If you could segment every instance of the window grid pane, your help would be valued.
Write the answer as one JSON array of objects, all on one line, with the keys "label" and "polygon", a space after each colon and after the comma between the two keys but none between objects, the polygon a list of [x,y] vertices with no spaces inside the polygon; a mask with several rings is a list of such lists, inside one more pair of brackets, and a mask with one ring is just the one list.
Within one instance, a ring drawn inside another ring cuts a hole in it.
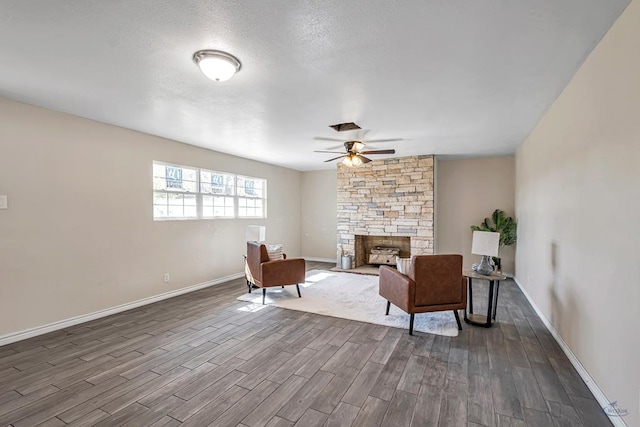
[{"label": "window grid pane", "polygon": [[217,172],[205,170],[200,170],[200,192],[207,194],[234,195],[235,187],[235,176],[233,175]]},{"label": "window grid pane", "polygon": [[239,207],[238,212],[238,217],[264,217],[263,202],[261,199],[238,198],[238,203]]},{"label": "window grid pane", "polygon": [[263,198],[264,194],[263,189],[264,189],[263,182],[266,181],[262,179],[240,176],[238,176],[236,182],[237,180],[237,195],[242,197]]},{"label": "window grid pane", "polygon": [[196,195],[177,193],[154,192],[154,218],[197,218],[197,204]]}]

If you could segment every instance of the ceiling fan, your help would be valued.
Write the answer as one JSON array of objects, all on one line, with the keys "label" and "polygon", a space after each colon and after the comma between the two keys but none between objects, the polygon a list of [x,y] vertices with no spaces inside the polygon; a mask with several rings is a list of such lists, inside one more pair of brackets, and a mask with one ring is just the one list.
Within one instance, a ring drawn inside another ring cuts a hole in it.
[{"label": "ceiling fan", "polygon": [[[341,154],[340,156],[324,161],[329,162],[342,158],[344,158],[343,163],[348,166],[357,166],[361,164],[370,162],[372,160],[363,155],[391,154],[395,154],[395,149],[377,150],[371,150],[363,151],[365,145],[362,141],[350,140],[343,143],[346,152],[318,150],[313,152],[322,153],[332,153]],[[395,139],[385,139],[371,140],[367,142],[385,142],[398,141],[402,139],[397,138]],[[338,141],[343,142],[343,140],[329,138],[315,137],[316,140]]]}]

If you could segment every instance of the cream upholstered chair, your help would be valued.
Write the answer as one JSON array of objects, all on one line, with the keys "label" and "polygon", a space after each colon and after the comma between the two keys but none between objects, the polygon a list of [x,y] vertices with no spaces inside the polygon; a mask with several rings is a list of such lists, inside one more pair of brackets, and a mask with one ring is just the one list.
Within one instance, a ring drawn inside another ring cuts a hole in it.
[{"label": "cream upholstered chair", "polygon": [[380,266],[379,294],[387,300],[386,314],[388,315],[391,303],[410,314],[410,323],[409,334],[413,336],[414,315],[418,313],[453,310],[459,329],[462,329],[458,311],[467,307],[467,292],[466,281],[462,273],[462,255],[454,255],[423,255],[413,256],[409,269],[406,275],[399,272],[395,269],[387,266]]}]

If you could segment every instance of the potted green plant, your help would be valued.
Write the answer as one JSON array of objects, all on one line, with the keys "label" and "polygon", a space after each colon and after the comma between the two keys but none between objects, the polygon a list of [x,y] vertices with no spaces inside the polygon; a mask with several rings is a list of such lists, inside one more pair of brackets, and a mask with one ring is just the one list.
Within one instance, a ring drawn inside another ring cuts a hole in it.
[{"label": "potted green plant", "polygon": [[[506,246],[510,246],[516,243],[517,239],[517,222],[511,217],[506,215],[504,211],[496,209],[491,216],[484,219],[480,226],[473,225],[470,227],[472,231],[479,231],[496,232],[500,233],[499,246],[499,251]],[[499,257],[494,257],[494,262],[497,270],[501,270],[501,261]]]}]

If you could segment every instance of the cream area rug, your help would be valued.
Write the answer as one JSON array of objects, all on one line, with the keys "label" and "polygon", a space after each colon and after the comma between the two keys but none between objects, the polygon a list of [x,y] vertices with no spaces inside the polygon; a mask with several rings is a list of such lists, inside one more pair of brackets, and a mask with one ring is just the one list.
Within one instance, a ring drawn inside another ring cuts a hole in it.
[{"label": "cream area rug", "polygon": [[[409,329],[409,315],[392,304],[389,315],[385,315],[386,300],[378,294],[378,276],[374,276],[317,270],[312,270],[307,272],[305,283],[300,285],[302,299],[298,297],[294,286],[278,287],[267,288],[265,304],[273,305],[278,307],[394,327]],[[458,330],[453,311],[415,314],[414,330],[428,333],[449,336],[458,336]],[[236,299],[258,305],[262,305],[262,289],[255,289],[252,294],[247,293]]]}]

